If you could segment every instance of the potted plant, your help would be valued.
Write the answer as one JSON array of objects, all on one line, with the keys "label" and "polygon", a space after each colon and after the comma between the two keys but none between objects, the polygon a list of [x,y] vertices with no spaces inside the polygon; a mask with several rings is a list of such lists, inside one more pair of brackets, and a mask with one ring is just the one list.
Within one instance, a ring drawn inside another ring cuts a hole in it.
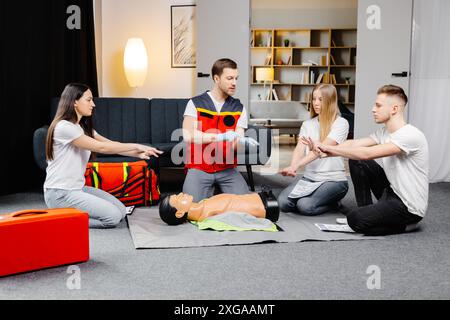
[{"label": "potted plant", "polygon": [[290,40],[289,39],[285,39],[284,42],[285,47],[289,47],[289,44]]}]

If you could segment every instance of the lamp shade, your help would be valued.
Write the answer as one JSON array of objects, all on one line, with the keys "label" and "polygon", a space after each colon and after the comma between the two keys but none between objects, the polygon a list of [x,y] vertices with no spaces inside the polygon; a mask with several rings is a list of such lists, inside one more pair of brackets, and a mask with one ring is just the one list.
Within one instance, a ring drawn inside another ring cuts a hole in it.
[{"label": "lamp shade", "polygon": [[256,68],[256,81],[273,81],[274,79],[274,69],[272,68]]},{"label": "lamp shade", "polygon": [[142,39],[138,38],[130,38],[127,42],[125,49],[124,56],[124,68],[126,77],[130,87],[138,87],[142,86],[146,78],[147,74],[148,64],[147,51],[144,43]]}]

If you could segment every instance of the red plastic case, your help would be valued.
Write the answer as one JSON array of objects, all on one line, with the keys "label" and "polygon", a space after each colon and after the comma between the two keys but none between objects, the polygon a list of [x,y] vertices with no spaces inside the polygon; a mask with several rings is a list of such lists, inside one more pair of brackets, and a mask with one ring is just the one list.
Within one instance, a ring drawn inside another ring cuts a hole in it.
[{"label": "red plastic case", "polygon": [[57,266],[82,262],[89,260],[89,218],[87,213],[76,209],[67,208],[59,209],[35,210],[27,210],[0,216],[0,277],[13,274]]}]

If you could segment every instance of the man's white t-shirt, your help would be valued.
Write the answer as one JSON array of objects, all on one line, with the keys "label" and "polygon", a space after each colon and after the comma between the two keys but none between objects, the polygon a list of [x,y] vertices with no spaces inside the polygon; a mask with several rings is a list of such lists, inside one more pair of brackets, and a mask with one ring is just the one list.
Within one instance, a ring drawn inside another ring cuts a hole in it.
[{"label": "man's white t-shirt", "polygon": [[48,162],[46,179],[44,185],[44,189],[80,190],[85,184],[85,175],[86,166],[89,160],[91,152],[89,150],[78,148],[70,142],[84,135],[84,131],[79,124],[75,124],[65,120],[61,120],[57,124],[54,130],[53,143],[53,150],[54,156],[52,160]]},{"label": "man's white t-shirt", "polygon": [[[184,116],[189,116],[193,117],[197,119],[197,111],[193,102],[191,98],[187,104],[184,114]],[[243,107],[243,109],[239,119],[237,123],[237,127],[241,127],[242,128],[247,129],[248,125],[247,113],[245,107]],[[217,112],[220,114],[220,112],[225,102],[219,102],[215,100],[210,92],[208,91],[207,93],[213,102]]]},{"label": "man's white t-shirt", "polygon": [[[304,177],[305,177],[314,181],[348,181],[345,172],[344,162],[342,157],[327,157],[325,158],[319,158],[311,162],[305,166]],[[349,130],[349,125],[346,119],[338,116],[332,125],[330,132],[327,137],[328,138],[333,140],[339,144],[345,141],[347,138]],[[315,118],[304,121],[301,127],[299,135],[312,138],[312,140],[316,141],[320,140],[320,127],[318,119],[318,115]],[[308,147],[306,149],[306,155],[310,152]]]},{"label": "man's white t-shirt", "polygon": [[384,126],[370,136],[377,144],[393,143],[403,151],[399,154],[378,159],[376,160],[383,168],[393,190],[399,197],[408,209],[410,213],[423,217],[425,215],[428,203],[428,192],[429,188],[428,179],[429,164],[428,145],[426,138],[422,132],[414,126],[407,124],[390,135]]}]

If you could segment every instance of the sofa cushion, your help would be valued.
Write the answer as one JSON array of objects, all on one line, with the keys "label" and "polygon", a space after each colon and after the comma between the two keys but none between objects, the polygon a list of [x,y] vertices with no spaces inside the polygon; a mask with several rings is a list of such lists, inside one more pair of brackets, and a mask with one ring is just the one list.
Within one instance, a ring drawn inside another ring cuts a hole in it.
[{"label": "sofa cushion", "polygon": [[[151,125],[151,130],[152,144],[177,142],[181,140],[182,136],[181,127],[182,129],[183,116],[188,100],[189,99],[167,99],[155,98],[150,100],[150,109],[151,115],[150,119]],[[176,141],[171,141],[171,137],[173,133],[176,133]]]},{"label": "sofa cushion", "polygon": [[[111,140],[127,143],[151,143],[150,113],[150,100],[143,98],[112,98],[103,97],[94,99],[95,106],[93,118],[94,120],[94,127],[97,132],[103,136]],[[51,120],[55,116],[59,100],[59,98],[53,98],[51,105]]]},{"label": "sofa cushion", "polygon": [[97,132],[111,140],[127,143],[151,143],[150,106],[149,99],[137,98],[95,98],[94,101],[96,105],[94,112],[94,127]]}]

